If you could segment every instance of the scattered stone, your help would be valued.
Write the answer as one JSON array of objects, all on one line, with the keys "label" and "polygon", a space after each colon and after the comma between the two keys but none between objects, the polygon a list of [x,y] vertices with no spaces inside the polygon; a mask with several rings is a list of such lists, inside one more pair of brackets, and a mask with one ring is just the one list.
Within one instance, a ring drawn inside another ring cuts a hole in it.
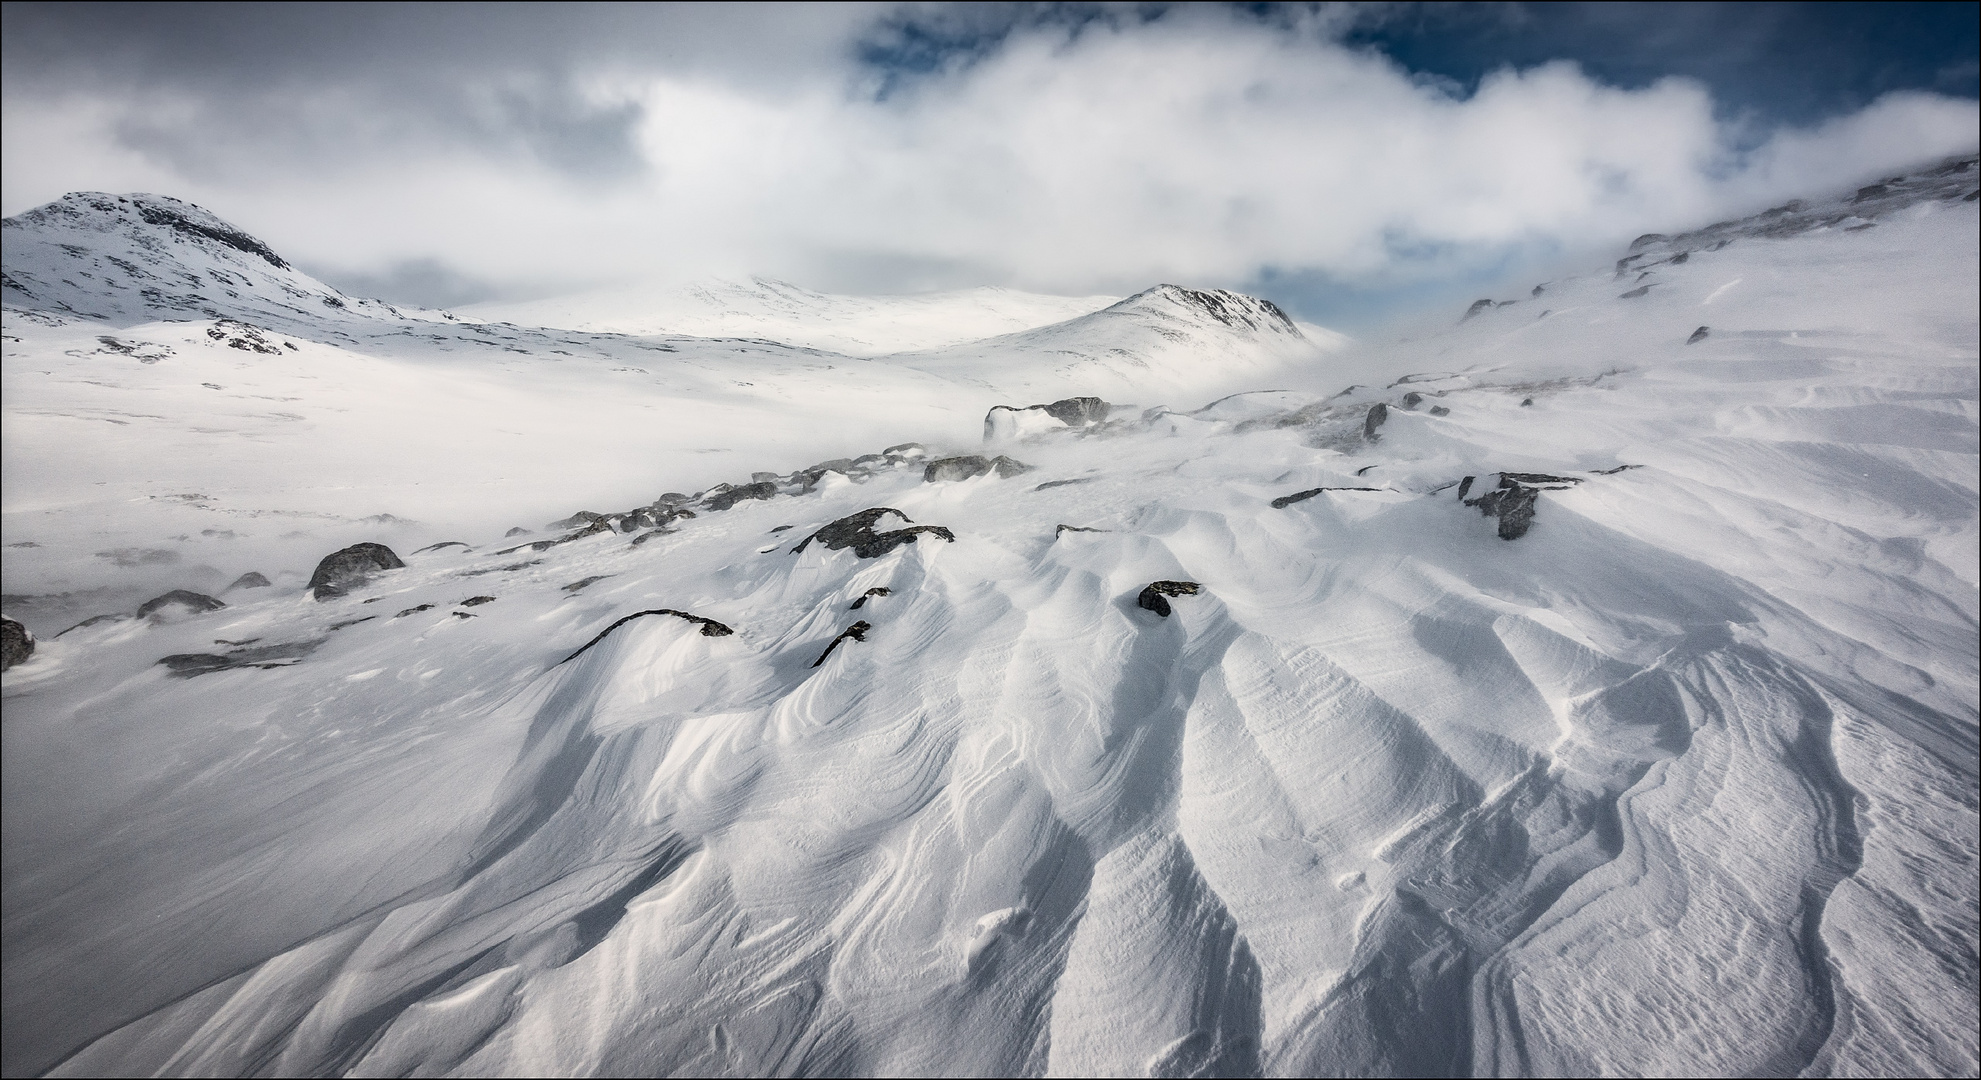
[{"label": "scattered stone", "polygon": [[0,616],[0,670],[9,669],[27,660],[34,652],[36,641],[31,631],[23,624],[13,619]]},{"label": "scattered stone", "polygon": [[598,575],[590,576],[562,587],[562,591],[574,594],[597,582],[614,575]]},{"label": "scattered stone", "polygon": [[1689,337],[1686,342],[1687,345],[1695,344],[1702,340],[1706,340],[1710,335],[1710,327],[1701,324]]},{"label": "scattered stone", "polygon": [[197,614],[220,609],[226,606],[221,600],[189,590],[174,590],[143,603],[136,611],[137,618],[144,618],[172,607],[182,608],[189,614]]},{"label": "scattered stone", "polygon": [[1071,427],[1083,427],[1105,421],[1111,410],[1111,404],[1098,397],[1082,396],[1058,400],[1044,406],[1045,412]]},{"label": "scattered stone", "polygon": [[462,619],[468,619],[477,617],[474,613],[455,611],[449,613],[454,617]]},{"label": "scattered stone", "polygon": [[238,589],[246,589],[270,587],[272,583],[268,578],[259,572],[251,571],[240,576],[223,591],[232,591]]},{"label": "scattered stone", "polygon": [[1530,298],[1541,296],[1544,292],[1544,285],[1535,285],[1530,294]]},{"label": "scattered stone", "polygon": [[1451,411],[1449,408],[1439,405],[1432,405],[1428,411],[1430,415],[1440,417],[1449,415]]},{"label": "scattered stone", "polygon": [[1153,582],[1142,590],[1137,601],[1139,607],[1154,612],[1161,617],[1168,617],[1173,609],[1166,598],[1198,594],[1202,588],[1199,583],[1183,581],[1162,580]]},{"label": "scattered stone", "polygon": [[1424,399],[1422,394],[1414,391],[1405,394],[1402,400],[1403,408],[1414,410]]},{"label": "scattered stone", "polygon": [[867,622],[863,620],[856,622],[843,631],[831,641],[811,667],[816,668],[821,666],[841,642],[849,638],[856,641],[865,641],[865,633],[873,627]]},{"label": "scattered stone", "polygon": [[1534,405],[1534,400],[1531,396],[1523,399],[1520,403],[1521,407],[1530,407]]},{"label": "scattered stone", "polygon": [[401,618],[427,610],[430,610],[438,605],[431,603],[426,603],[411,608],[405,609],[397,613],[394,618]]},{"label": "scattered stone", "polygon": [[417,550],[413,554],[417,555],[450,547],[459,547],[465,550],[472,550],[471,546],[463,542],[439,542]]},{"label": "scattered stone", "polygon": [[1371,406],[1366,417],[1363,434],[1370,441],[1378,441],[1379,437],[1376,430],[1386,422],[1388,415],[1388,408],[1384,403],[1378,402]]},{"label": "scattered stone", "polygon": [[493,596],[483,595],[478,595],[459,602],[459,606],[468,607],[478,606],[487,603],[494,602],[497,598]]},{"label": "scattered stone", "polygon": [[857,610],[863,607],[870,598],[891,595],[891,589],[883,586],[870,588],[850,605],[849,610]]},{"label": "scattered stone", "polygon": [[774,534],[790,530],[795,526],[787,524],[774,527],[768,531],[772,534]]},{"label": "scattered stone", "polygon": [[360,586],[378,571],[402,568],[406,565],[388,546],[367,542],[353,545],[326,556],[317,566],[307,586],[316,600],[322,601],[346,595],[349,590]]},{"label": "scattered stone", "polygon": [[620,626],[639,618],[652,615],[664,615],[677,617],[700,625],[702,636],[715,637],[728,636],[734,633],[733,629],[717,621],[673,609],[649,609],[620,618],[603,630],[587,643],[561,661],[560,665],[574,659],[600,642]]},{"label": "scattered stone", "polygon": [[[858,558],[875,558],[913,540],[923,532],[953,543],[955,538],[950,530],[942,526],[916,525],[901,512],[892,508],[878,507],[862,511],[830,523],[808,537],[793,549],[793,554],[801,552],[815,539],[831,551],[851,547]],[[909,523],[909,527],[885,532],[876,532],[874,526],[884,515],[892,514]]]}]

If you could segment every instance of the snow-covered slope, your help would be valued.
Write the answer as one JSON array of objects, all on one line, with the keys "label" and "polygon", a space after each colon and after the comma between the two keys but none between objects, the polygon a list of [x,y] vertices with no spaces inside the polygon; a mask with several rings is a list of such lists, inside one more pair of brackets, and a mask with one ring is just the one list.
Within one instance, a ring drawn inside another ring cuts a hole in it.
[{"label": "snow-covered slope", "polygon": [[1229,395],[1200,408],[1135,411],[996,448],[1031,469],[935,467],[917,447],[651,503],[643,487],[547,536],[467,535],[321,602],[297,578],[228,593],[224,609],[99,622],[45,641],[5,678],[5,1070],[11,1073],[323,1074],[1971,1074],[1977,1069],[1977,411],[1981,240],[1971,160],[1807,209],[1794,230],[1756,218],[1702,242],[1646,240],[1643,258],[1477,314],[1431,340],[1356,348],[1355,364],[1403,368],[1394,385]]},{"label": "snow-covered slope", "polygon": [[613,289],[536,301],[483,303],[464,307],[458,312],[468,318],[607,333],[643,335],[665,334],[764,339],[860,357],[907,351],[935,349],[1065,321],[1106,307],[1120,299],[1112,296],[1062,297],[991,287],[919,295],[851,296],[819,293],[782,281],[754,278],[743,280],[716,279],[687,285],[654,285]]},{"label": "snow-covered slope", "polygon": [[[309,564],[313,553],[384,529],[389,542],[413,546],[562,517],[571,507],[708,486],[909,441],[975,443],[988,407],[1028,395],[1120,394],[1119,381],[1090,386],[1081,370],[1036,378],[1058,361],[1005,352],[1012,378],[993,370],[939,373],[940,350],[904,362],[863,359],[774,340],[626,334],[521,327],[349,298],[291,268],[265,244],[199,208],[159,196],[80,194],[6,221],[4,532],[11,547],[4,577],[9,609],[52,632],[99,608],[127,607],[175,583],[217,588],[254,566]],[[1320,354],[1276,329],[1221,323],[1199,312],[1192,354],[1147,349],[1147,395],[1167,395],[1180,384],[1240,389],[1257,369],[1312,364]],[[916,308],[924,321],[948,311],[976,333],[996,303],[879,300],[862,317]],[[1150,338],[1132,317],[1109,323],[1120,356],[1140,358]],[[1051,300],[1032,297],[1018,306],[1042,318]],[[1075,328],[1086,348],[1110,339]],[[1178,321],[1151,311],[1154,326]]]}]

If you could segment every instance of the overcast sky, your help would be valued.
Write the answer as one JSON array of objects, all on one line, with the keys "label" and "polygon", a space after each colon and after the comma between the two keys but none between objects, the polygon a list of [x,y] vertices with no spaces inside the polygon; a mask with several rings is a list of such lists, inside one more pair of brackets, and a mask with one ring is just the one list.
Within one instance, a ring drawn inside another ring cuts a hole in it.
[{"label": "overcast sky", "polygon": [[1977,4],[1167,6],[1163,5],[178,5],[6,4],[0,206],[9,216],[73,190],[152,191],[197,201],[345,290],[433,304],[552,293],[629,279],[761,273],[832,291],[915,291],[993,283],[1060,293],[1126,292],[1160,281],[1251,288],[1318,320],[1349,325],[1404,298],[1595,253],[1646,230],[1681,228],[1976,146]]}]

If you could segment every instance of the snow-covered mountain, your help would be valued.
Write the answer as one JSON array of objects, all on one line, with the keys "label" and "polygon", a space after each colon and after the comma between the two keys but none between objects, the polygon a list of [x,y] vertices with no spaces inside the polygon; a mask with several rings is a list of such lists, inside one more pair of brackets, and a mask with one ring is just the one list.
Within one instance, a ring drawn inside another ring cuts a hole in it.
[{"label": "snow-covered mountain", "polygon": [[[1117,323],[1124,349],[1197,334],[1199,362],[1275,378],[1189,402],[1054,401],[976,447],[983,409],[949,445],[906,445],[913,410],[888,397],[817,397],[784,413],[821,423],[852,407],[874,420],[867,453],[797,469],[773,462],[654,498],[652,483],[626,483],[616,502],[573,494],[556,529],[415,549],[384,523],[352,538],[385,541],[207,603],[169,598],[43,640],[5,676],[5,1071],[104,1074],[1971,1074],[1977,1069],[1981,240],[1972,156],[1835,197],[1684,235],[1645,238],[1615,266],[1498,301],[1404,343],[1361,343],[1299,369],[1252,366],[1290,337],[1262,303],[1164,288],[1052,328],[906,362],[498,327],[410,328],[268,354],[200,343],[212,322],[105,334],[106,325],[9,308],[6,540],[51,520],[41,503],[14,507],[22,461],[65,476],[65,455],[108,433],[181,429],[240,414],[163,382],[172,366],[339,386],[341,408],[441,393],[510,355],[540,394],[610,395],[598,371],[644,340],[671,363],[814,385],[909,372],[952,389],[1081,362],[1040,358]],[[138,399],[180,427],[86,426],[78,402]],[[1395,370],[1394,382],[1300,391],[1327,363]],[[576,488],[604,444],[536,438]],[[159,503],[75,500],[109,523]],[[470,397],[439,407],[521,422]],[[89,398],[87,371],[130,398]]]},{"label": "snow-covered mountain", "polygon": [[[1188,303],[1158,305],[1097,332],[1087,321],[1036,330],[1038,349],[1007,349],[989,366],[944,368],[944,350],[877,361],[769,339],[620,334],[519,326],[350,298],[294,269],[264,243],[193,205],[158,196],[79,194],[6,221],[5,533],[12,544],[5,577],[9,609],[41,626],[140,601],[173,583],[218,588],[254,565],[311,563],[314,551],[372,535],[415,547],[478,531],[539,524],[578,506],[730,482],[906,441],[974,444],[986,409],[1003,402],[1096,393],[1156,405],[1244,387],[1256,371],[1310,365],[1323,350],[1280,326],[1251,326]],[[887,313],[913,310],[902,339],[926,340],[927,324],[947,309],[966,327],[985,323],[982,295],[878,300],[860,316],[884,327]],[[1075,366],[1049,347],[1058,338],[1090,352],[1113,340],[1112,357],[1138,374],[1133,386]],[[1141,320],[1191,341],[1193,352],[1143,330]],[[1030,312],[1041,316],[1053,298],[1032,298]],[[1059,300],[1070,310],[1089,310],[1088,300]]]},{"label": "snow-covered mountain", "polygon": [[758,338],[861,357],[945,347],[1065,321],[1112,305],[1118,296],[1061,297],[992,287],[919,295],[851,296],[821,293],[782,281],[754,277],[745,280],[715,279],[683,285],[660,284],[619,288],[535,301],[481,303],[460,308],[463,317],[527,325],[633,335],[681,334],[705,337]]}]

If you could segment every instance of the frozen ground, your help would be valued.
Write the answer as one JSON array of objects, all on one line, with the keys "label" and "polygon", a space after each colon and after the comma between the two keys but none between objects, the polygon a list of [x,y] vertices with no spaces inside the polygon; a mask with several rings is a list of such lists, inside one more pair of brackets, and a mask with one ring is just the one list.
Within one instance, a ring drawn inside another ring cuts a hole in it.
[{"label": "frozen ground", "polygon": [[[10,1074],[1899,1074],[1971,1075],[1977,1070],[1977,251],[1972,158],[1865,191],[1640,245],[1623,264],[1484,307],[1442,334],[1321,354],[1256,301],[1163,288],[1051,327],[874,361],[759,343],[540,331],[323,302],[303,279],[293,312],[208,295],[213,314],[30,312],[56,296],[108,295],[8,223],[6,543],[7,589],[49,626],[33,658],[5,674],[5,1071]],[[260,569],[276,583],[224,592],[224,609],[106,620],[60,635],[51,613],[137,586],[190,586]],[[353,539],[386,541],[409,563],[321,602],[302,587],[314,559]],[[1083,392],[1138,405],[1076,427],[1026,411],[979,445],[985,408]],[[1022,462],[961,480],[925,480],[932,460],[965,453]],[[432,509],[389,512],[464,530],[360,520],[416,489]],[[543,527],[560,476],[569,510],[605,517]],[[877,541],[826,526],[876,507]],[[720,470],[687,451],[729,433]],[[1342,390],[1347,369],[1395,377]]]}]

